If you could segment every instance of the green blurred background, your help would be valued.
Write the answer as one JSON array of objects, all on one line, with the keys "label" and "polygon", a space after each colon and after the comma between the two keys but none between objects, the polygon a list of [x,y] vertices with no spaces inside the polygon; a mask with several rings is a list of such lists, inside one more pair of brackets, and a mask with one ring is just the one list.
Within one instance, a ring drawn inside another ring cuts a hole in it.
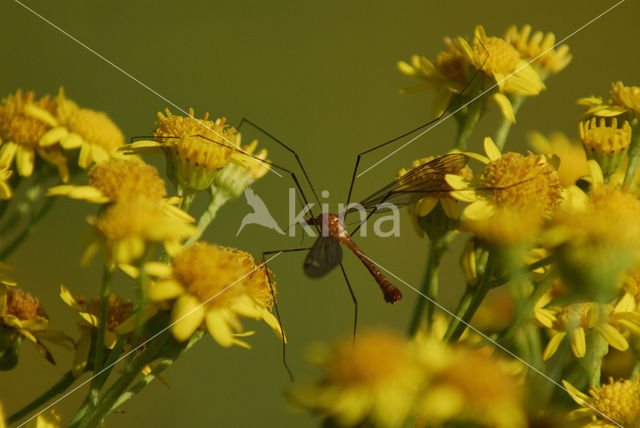
[{"label": "green blurred background", "polygon": [[[396,62],[417,53],[433,58],[443,48],[443,36],[471,35],[476,24],[483,24],[489,35],[501,35],[510,24],[531,24],[535,30],[552,31],[561,40],[615,3],[611,1],[494,1],[454,2],[432,1],[381,2],[188,1],[74,2],[27,1],[28,6],[182,108],[194,107],[198,116],[208,110],[215,116],[226,116],[234,125],[244,116],[258,123],[298,150],[318,190],[329,190],[331,206],[344,201],[355,154],[428,120],[432,94],[398,95],[398,90],[415,82],[397,71]],[[171,389],[155,382],[106,421],[106,426],[315,426],[317,421],[288,407],[282,393],[292,387],[281,362],[280,345],[268,328],[258,322],[245,323],[258,331],[250,340],[254,350],[223,349],[207,337],[168,370]],[[0,4],[2,46],[1,97],[20,88],[54,94],[60,85],[82,106],[107,112],[128,137],[150,134],[157,113],[169,104],[14,2],[6,0]],[[548,90],[524,104],[508,142],[509,149],[525,149],[525,133],[533,128],[545,133],[559,129],[575,138],[580,108],[573,104],[579,96],[607,95],[612,80],[638,85],[639,6],[635,0],[629,0],[567,41],[575,58],[567,69],[548,80]],[[74,292],[90,296],[98,292],[101,266],[81,268],[78,263],[84,247],[85,217],[96,210],[85,203],[61,200],[36,233],[8,261],[16,267],[15,279],[41,299],[55,327],[75,334],[75,317],[57,297],[60,282]],[[278,256],[272,267],[278,278],[282,319],[289,336],[288,359],[298,382],[304,383],[314,374],[304,355],[310,344],[350,334],[354,309],[338,269],[318,282],[302,276],[302,254]],[[0,399],[9,415],[58,379],[71,366],[71,353],[55,347],[56,367],[45,364],[30,346],[24,346],[17,369],[0,373]],[[418,288],[426,258],[427,239],[417,238],[404,212],[400,237],[358,239],[370,257]],[[360,303],[359,327],[382,325],[402,331],[406,326],[417,295],[400,285],[406,299],[394,306],[385,304],[374,281],[356,259],[347,253],[344,260]],[[251,210],[242,199],[225,206],[205,239],[259,254],[265,250],[300,247],[300,234],[290,239],[258,226],[248,226],[235,238],[241,218]],[[356,199],[376,189],[415,158],[448,151],[455,133],[455,121],[448,121],[370,172],[356,186]],[[253,186],[283,228],[287,224],[289,181],[269,174]],[[456,269],[461,237],[445,261],[442,278],[443,302],[450,307],[460,291],[461,276]],[[493,107],[474,132],[470,147],[478,150],[483,136],[492,135],[500,115]],[[295,168],[293,156],[261,137],[274,163]],[[56,406],[67,419],[83,399],[87,388],[81,388]],[[115,286],[124,295],[130,294],[130,282]],[[364,166],[382,157],[382,152],[365,159]],[[157,158],[147,160],[163,169],[164,160]],[[203,197],[193,212],[203,208]]]}]

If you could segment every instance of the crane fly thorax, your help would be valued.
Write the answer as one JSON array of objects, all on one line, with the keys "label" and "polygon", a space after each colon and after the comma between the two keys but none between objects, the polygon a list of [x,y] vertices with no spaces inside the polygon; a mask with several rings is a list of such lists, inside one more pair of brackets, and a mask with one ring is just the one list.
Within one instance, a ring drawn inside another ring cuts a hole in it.
[{"label": "crane fly thorax", "polygon": [[340,241],[344,239],[350,237],[346,229],[343,221],[339,215],[328,213],[322,213],[315,218],[314,222],[320,226],[322,232],[322,236],[327,236],[332,238],[337,241]]}]

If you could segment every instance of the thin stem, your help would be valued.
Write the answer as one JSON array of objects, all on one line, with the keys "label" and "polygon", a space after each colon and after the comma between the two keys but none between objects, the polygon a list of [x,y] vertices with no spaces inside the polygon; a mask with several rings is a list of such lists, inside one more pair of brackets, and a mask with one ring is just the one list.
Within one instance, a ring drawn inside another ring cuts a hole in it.
[{"label": "thin stem", "polygon": [[6,421],[9,425],[17,422],[39,407],[47,402],[57,395],[62,393],[68,389],[68,387],[72,385],[75,379],[71,371],[67,371],[59,381],[46,391],[28,404],[23,408],[11,415]]},{"label": "thin stem", "polygon": [[106,326],[106,322],[110,291],[110,287],[112,276],[112,272],[106,265],[103,270],[103,274],[100,298],[100,313],[98,321],[99,325],[98,326],[97,337],[95,345],[94,362],[94,371],[99,372],[102,367],[102,363],[104,351],[104,341]]},{"label": "thin stem", "polygon": [[629,162],[625,173],[624,184],[625,187],[630,187],[637,171],[640,165],[640,126],[638,126],[638,119],[634,119],[632,122],[632,142],[631,140],[628,156]]},{"label": "thin stem", "polygon": [[455,312],[455,316],[451,319],[448,327],[443,339],[447,342],[459,324],[460,320],[468,309],[475,292],[475,286],[467,285],[465,292],[461,298],[459,302]]},{"label": "thin stem", "polygon": [[521,267],[515,269],[507,274],[500,277],[496,278],[491,281],[491,288],[495,288],[503,285],[511,280],[513,276],[519,273],[524,269],[530,272],[542,267],[550,265],[553,261],[553,257],[549,256],[531,264]]},{"label": "thin stem", "polygon": [[[510,120],[503,116],[500,124],[496,132],[495,136],[494,141],[499,150],[502,151],[511,128],[513,124]],[[526,98],[524,95],[514,94],[509,96],[511,103],[514,115],[515,116],[521,106]]]},{"label": "thin stem", "polygon": [[492,275],[495,263],[494,261],[495,257],[492,253],[490,253],[484,273],[480,282],[477,286],[475,291],[468,305],[467,309],[462,317],[462,321],[458,323],[450,337],[448,338],[449,342],[454,342],[458,340],[465,330],[482,302],[491,288],[490,285],[490,279]]},{"label": "thin stem", "polygon": [[445,235],[441,238],[430,240],[427,264],[423,279],[421,290],[421,294],[428,296],[425,298],[419,295],[415,305],[408,331],[408,336],[415,336],[423,317],[426,305],[427,328],[430,329],[433,323],[433,319],[435,306],[434,302],[437,298],[438,292],[438,274],[440,261],[448,245],[448,240]]},{"label": "thin stem", "polygon": [[468,110],[464,116],[464,118],[458,122],[459,126],[454,148],[465,151],[468,140],[476,123],[477,123],[481,116],[484,104],[483,102],[475,102],[470,104]]}]

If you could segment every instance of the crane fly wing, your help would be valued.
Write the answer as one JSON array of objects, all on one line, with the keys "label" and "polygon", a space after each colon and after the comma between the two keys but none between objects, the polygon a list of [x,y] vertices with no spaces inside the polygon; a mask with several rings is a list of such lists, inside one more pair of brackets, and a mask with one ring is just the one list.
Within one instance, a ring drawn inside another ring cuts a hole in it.
[{"label": "crane fly wing", "polygon": [[[462,153],[451,153],[436,158],[409,171],[405,174],[372,194],[360,202],[361,206],[370,211],[383,202],[392,204],[399,208],[406,206],[429,194],[440,192],[447,192],[451,190],[445,181],[445,175],[457,173],[465,167],[468,162],[468,156]],[[355,211],[352,207],[347,213]]]},{"label": "crane fly wing", "polygon": [[308,277],[317,278],[324,276],[341,262],[343,253],[340,244],[336,241],[329,237],[320,236],[315,242],[309,252],[305,260],[303,268],[305,273]]}]

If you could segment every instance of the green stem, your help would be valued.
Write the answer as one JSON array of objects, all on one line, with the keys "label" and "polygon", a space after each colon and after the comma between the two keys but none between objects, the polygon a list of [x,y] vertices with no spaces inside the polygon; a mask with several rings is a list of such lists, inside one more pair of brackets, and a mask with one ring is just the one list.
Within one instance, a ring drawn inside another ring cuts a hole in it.
[{"label": "green stem", "polygon": [[100,298],[100,312],[98,321],[99,325],[98,326],[97,337],[95,345],[94,362],[94,371],[97,372],[102,368],[102,363],[104,351],[104,341],[106,326],[106,322],[110,291],[110,287],[112,276],[112,272],[106,265],[103,270],[103,274]]},{"label": "green stem", "polygon": [[629,162],[625,173],[624,186],[630,187],[637,171],[640,165],[640,126],[638,126],[638,119],[634,119],[632,122],[632,139],[629,150],[628,155]]},{"label": "green stem", "polygon": [[476,123],[477,123],[481,116],[484,104],[482,101],[478,100],[479,101],[471,103],[468,107],[468,110],[464,116],[464,118],[458,122],[458,132],[454,148],[464,151],[466,148],[468,140]]},{"label": "green stem", "polygon": [[211,200],[209,205],[205,211],[198,220],[197,227],[198,232],[196,236],[190,238],[185,242],[185,246],[191,245],[201,237],[209,225],[215,218],[218,211],[231,197],[228,193],[219,189],[216,191],[211,193]]},{"label": "green stem", "polygon": [[448,241],[446,233],[443,237],[434,239],[430,241],[429,251],[426,269],[424,275],[421,290],[421,294],[427,297],[418,296],[414,309],[408,331],[408,335],[411,337],[415,335],[423,318],[425,306],[426,305],[427,328],[431,329],[433,322],[435,303],[438,293],[438,274],[440,261],[448,245]]},{"label": "green stem", "polygon": [[95,407],[87,411],[78,425],[79,428],[98,426],[104,418],[111,410],[121,395],[128,387],[135,377],[139,375],[143,368],[155,359],[162,346],[166,344],[171,335],[165,334],[158,338],[141,354],[136,358],[128,362],[121,376],[103,395]]},{"label": "green stem", "polygon": [[176,352],[159,362],[149,374],[145,376],[132,386],[124,393],[120,396],[113,406],[111,410],[112,411],[121,406],[125,402],[141,391],[144,387],[154,380],[160,374],[174,363],[178,357],[188,350],[205,335],[200,332],[196,332],[189,340],[185,346],[181,346]]},{"label": "green stem", "polygon": [[475,286],[467,285],[465,292],[461,298],[459,302],[455,312],[455,316],[451,319],[448,327],[443,339],[447,342],[460,322],[460,320],[468,309],[472,299],[475,292]]},{"label": "green stem", "polygon": [[480,282],[477,286],[475,291],[462,318],[458,323],[450,337],[448,338],[449,342],[454,342],[458,340],[468,326],[475,313],[491,288],[490,285],[490,280],[493,272],[495,261],[494,263],[495,256],[491,253],[490,253],[484,273]]},{"label": "green stem", "polygon": [[550,256],[545,258],[526,266],[517,268],[507,274],[500,277],[496,278],[491,281],[491,288],[495,288],[503,285],[511,280],[516,274],[520,273],[523,269],[530,272],[542,267],[550,265],[554,260],[552,256]]},{"label": "green stem", "polygon": [[[495,136],[494,141],[499,150],[502,151],[506,141],[508,135],[513,124],[510,120],[503,116],[502,120],[496,132]],[[515,116],[524,101],[526,97],[523,95],[518,94],[514,94],[507,97],[510,99],[514,115]]]},{"label": "green stem", "polygon": [[140,262],[140,266],[137,284],[138,300],[136,304],[138,314],[136,318],[136,322],[131,341],[132,346],[137,346],[138,342],[140,339],[144,322],[145,309],[147,302],[146,286],[147,274],[145,266],[146,262],[146,257]]},{"label": "green stem", "polygon": [[55,202],[55,198],[49,198],[44,203],[39,210],[32,214],[28,222],[23,229],[0,253],[0,260],[5,260],[14,250],[20,246],[23,242],[33,231],[38,223],[43,219]]},{"label": "green stem", "polygon": [[13,414],[7,419],[7,423],[10,424],[16,423],[24,417],[36,409],[50,400],[57,395],[62,393],[67,390],[68,387],[72,385],[75,379],[71,371],[67,371],[59,381],[46,391],[23,408]]},{"label": "green stem", "polygon": [[600,333],[595,330],[591,330],[587,335],[587,351],[584,357],[579,360],[587,375],[589,381],[589,385],[595,387],[599,387],[600,385],[601,371],[602,361],[608,352],[609,346],[606,340]]}]

